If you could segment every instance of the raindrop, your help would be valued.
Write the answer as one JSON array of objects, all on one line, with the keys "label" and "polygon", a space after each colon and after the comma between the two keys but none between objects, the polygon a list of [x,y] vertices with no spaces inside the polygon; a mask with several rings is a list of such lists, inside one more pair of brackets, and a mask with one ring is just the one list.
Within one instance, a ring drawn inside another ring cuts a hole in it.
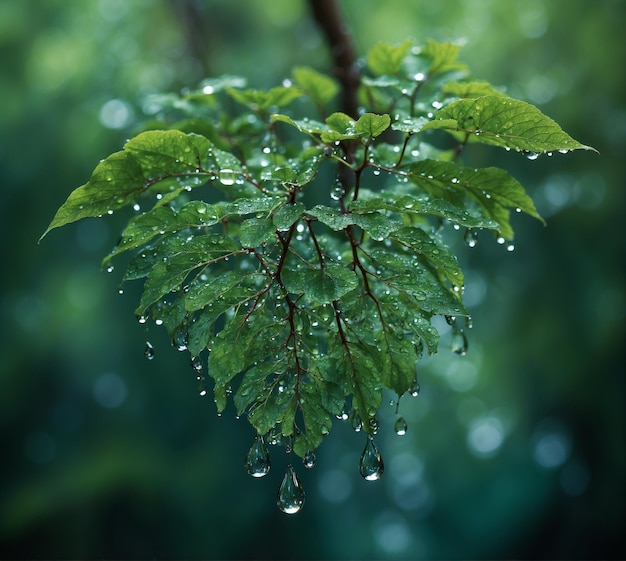
[{"label": "raindrop", "polygon": [[316,458],[315,453],[311,451],[307,451],[304,456],[303,459],[303,463],[305,467],[305,468],[310,469],[314,467],[316,462]]},{"label": "raindrop", "polygon": [[462,328],[454,331],[452,335],[451,346],[451,350],[458,355],[465,356],[467,352],[468,346],[468,341],[466,336]]},{"label": "raindrop", "polygon": [[355,412],[354,413],[351,422],[353,428],[355,432],[359,432],[362,428],[362,424],[360,416]]},{"label": "raindrop", "polygon": [[362,477],[368,481],[379,480],[384,471],[384,463],[382,457],[375,444],[372,437],[368,434],[366,445],[359,461],[359,470]]},{"label": "raindrop", "polygon": [[192,357],[190,362],[193,369],[197,372],[201,372],[203,369],[203,364],[200,356],[194,356],[196,357]]},{"label": "raindrop", "polygon": [[539,153],[535,152],[527,152],[526,155],[527,159],[531,160],[535,160],[539,157]]},{"label": "raindrop", "polygon": [[172,338],[172,343],[177,350],[181,352],[187,350],[188,340],[188,333],[186,328],[181,325],[175,331]]},{"label": "raindrop", "polygon": [[223,185],[228,186],[234,185],[236,180],[235,172],[232,169],[226,168],[220,170],[219,175],[219,180]]},{"label": "raindrop", "polygon": [[377,434],[379,426],[378,420],[374,417],[370,417],[368,422],[370,431],[368,431],[372,434]]},{"label": "raindrop", "polygon": [[420,386],[416,380],[413,385],[413,386],[409,391],[409,395],[410,393],[411,397],[418,397],[420,392]]},{"label": "raindrop", "polygon": [[269,452],[265,446],[262,436],[256,435],[253,443],[246,456],[244,465],[249,475],[256,478],[264,477],[269,472],[271,465]]},{"label": "raindrop", "polygon": [[144,355],[146,359],[151,360],[154,358],[155,351],[153,345],[148,341],[147,340],[144,351]]},{"label": "raindrop", "polygon": [[112,273],[114,271],[114,267],[113,265],[109,265],[106,270],[107,273]]},{"label": "raindrop", "polygon": [[401,435],[401,436],[406,434],[408,427],[407,423],[403,417],[398,417],[398,418],[395,423],[394,428],[395,431],[397,435]]},{"label": "raindrop", "polygon": [[139,315],[137,319],[140,324],[145,324],[147,321],[147,317],[144,315]]},{"label": "raindrop", "polygon": [[475,230],[468,228],[465,233],[464,240],[467,246],[471,248],[476,246],[477,242],[477,233]]},{"label": "raindrop", "polygon": [[303,489],[291,464],[289,464],[282,482],[279,488],[277,498],[277,505],[280,510],[287,514],[294,514],[300,511],[305,501],[305,494]]}]

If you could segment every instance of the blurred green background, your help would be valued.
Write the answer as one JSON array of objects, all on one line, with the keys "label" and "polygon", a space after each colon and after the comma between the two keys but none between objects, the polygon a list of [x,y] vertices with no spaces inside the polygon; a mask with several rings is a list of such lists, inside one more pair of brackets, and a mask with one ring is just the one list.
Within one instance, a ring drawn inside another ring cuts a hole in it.
[{"label": "blurred green background", "polygon": [[[420,371],[421,396],[401,400],[400,410],[410,425],[405,437],[393,433],[394,408],[383,412],[377,443],[385,459],[387,472],[379,482],[363,482],[356,467],[365,437],[339,424],[320,448],[314,470],[297,469],[307,492],[307,504],[299,515],[287,518],[275,506],[275,494],[287,461],[282,449],[273,450],[273,469],[264,480],[252,480],[241,464],[253,438],[252,428],[228,414],[217,418],[212,400],[199,398],[188,357],[176,352],[158,328],[139,325],[133,315],[139,287],[116,293],[122,272],[101,273],[100,258],[114,245],[122,225],[118,218],[87,220],[52,233],[39,246],[36,241],[71,190],[86,181],[98,161],[120,147],[140,118],[146,94],[195,86],[205,76],[226,73],[246,76],[254,87],[275,85],[298,63],[327,69],[330,58],[303,0],[0,0],[0,279],[1,357],[0,558],[258,558],[289,559],[624,558],[624,206],[626,135],[626,52],[623,39],[626,5],[622,0],[345,0],[341,3],[361,56],[377,41],[465,39],[462,57],[477,77],[508,88],[509,93],[537,105],[575,138],[600,150],[527,160],[517,155],[477,149],[467,155],[477,165],[502,165],[526,185],[548,227],[525,216],[515,217],[516,249],[511,254],[485,234],[475,249],[462,249],[467,275],[466,299],[474,320],[467,357],[450,354],[444,332],[440,354],[425,361]],[[150,363],[142,356],[146,338],[153,342],[158,357]]]}]

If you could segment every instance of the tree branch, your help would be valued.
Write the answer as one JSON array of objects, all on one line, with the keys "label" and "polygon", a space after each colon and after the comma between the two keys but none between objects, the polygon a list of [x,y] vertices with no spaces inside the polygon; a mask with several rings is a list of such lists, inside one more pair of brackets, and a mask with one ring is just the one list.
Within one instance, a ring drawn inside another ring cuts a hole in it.
[{"label": "tree branch", "polygon": [[330,49],[335,66],[334,73],[342,86],[341,110],[355,119],[358,115],[357,91],[359,83],[359,70],[356,63],[356,57],[350,33],[344,23],[336,0],[307,0],[314,18],[324,35]]}]

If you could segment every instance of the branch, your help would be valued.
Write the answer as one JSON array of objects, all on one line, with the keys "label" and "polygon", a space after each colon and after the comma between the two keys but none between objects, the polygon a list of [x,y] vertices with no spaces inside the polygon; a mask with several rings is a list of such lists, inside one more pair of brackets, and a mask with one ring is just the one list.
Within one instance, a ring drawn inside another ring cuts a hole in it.
[{"label": "branch", "polygon": [[332,54],[335,66],[334,73],[342,86],[341,111],[356,119],[358,112],[357,91],[359,83],[359,71],[356,61],[356,57],[350,33],[343,22],[336,0],[307,0],[314,18],[324,35]]}]

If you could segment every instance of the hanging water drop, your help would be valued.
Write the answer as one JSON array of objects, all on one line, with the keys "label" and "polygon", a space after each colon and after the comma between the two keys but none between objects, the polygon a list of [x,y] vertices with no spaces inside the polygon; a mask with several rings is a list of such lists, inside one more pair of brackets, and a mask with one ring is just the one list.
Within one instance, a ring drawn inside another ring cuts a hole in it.
[{"label": "hanging water drop", "polygon": [[477,243],[477,233],[475,230],[468,228],[465,233],[464,240],[467,246],[471,248],[475,247]]},{"label": "hanging water drop", "polygon": [[303,459],[303,465],[308,469],[310,469],[314,467],[316,462],[316,458],[315,453],[311,451],[307,451],[304,456]]},{"label": "hanging water drop", "polygon": [[467,352],[468,346],[468,341],[466,336],[462,328],[454,331],[452,335],[451,346],[451,350],[458,355],[465,356]]},{"label": "hanging water drop", "polygon": [[369,429],[370,434],[377,434],[379,426],[379,423],[376,417],[370,417],[368,421]]},{"label": "hanging water drop", "polygon": [[531,160],[535,160],[539,157],[539,153],[535,152],[527,152],[526,155],[527,159]]},{"label": "hanging water drop", "polygon": [[294,514],[300,511],[305,501],[305,494],[303,489],[291,464],[289,464],[282,482],[279,488],[277,498],[277,505],[280,510],[287,514]]},{"label": "hanging water drop", "polygon": [[146,359],[151,360],[154,358],[154,354],[155,354],[153,345],[148,341],[147,340],[144,351],[144,355]]},{"label": "hanging water drop", "polygon": [[382,457],[375,444],[371,435],[368,435],[367,442],[359,462],[359,470],[362,477],[369,481],[380,479],[384,471],[384,463]]},{"label": "hanging water drop", "polygon": [[172,338],[172,343],[175,348],[179,351],[184,351],[187,349],[188,341],[188,334],[187,330],[185,326],[181,325],[175,331]]},{"label": "hanging water drop", "polygon": [[203,369],[203,364],[200,356],[194,356],[196,357],[192,357],[190,363],[193,369],[197,372],[201,372]]},{"label": "hanging water drop", "polygon": [[396,421],[394,427],[396,434],[401,436],[406,434],[408,428],[408,424],[404,418],[400,416]]},{"label": "hanging water drop", "polygon": [[420,392],[420,386],[416,379],[411,389],[409,390],[409,394],[413,397],[418,397]]},{"label": "hanging water drop", "polygon": [[269,472],[271,465],[269,452],[265,446],[262,436],[258,435],[255,438],[253,443],[246,456],[244,465],[248,473],[253,477],[257,478],[264,477]]}]

